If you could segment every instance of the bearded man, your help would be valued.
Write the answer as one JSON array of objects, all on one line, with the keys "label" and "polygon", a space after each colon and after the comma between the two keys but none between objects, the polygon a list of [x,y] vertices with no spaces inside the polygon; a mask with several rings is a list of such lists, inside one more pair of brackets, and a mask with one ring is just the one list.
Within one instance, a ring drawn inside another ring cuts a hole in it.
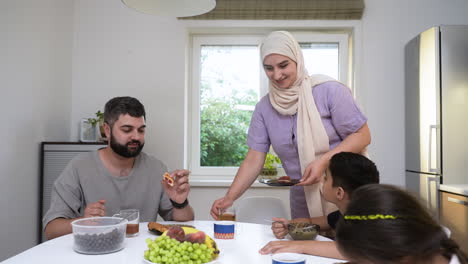
[{"label": "bearded man", "polygon": [[42,220],[46,237],[50,239],[72,233],[71,222],[80,218],[104,216],[111,216],[123,209],[139,209],[141,222],[155,221],[159,214],[165,221],[188,221],[194,219],[194,213],[187,199],[190,189],[187,170],[176,170],[169,174],[174,181],[169,184],[163,180],[163,174],[168,171],[163,162],[142,151],[145,142],[146,118],[144,107],[137,99],[130,97],[116,97],[106,103],[104,113],[104,127],[108,143],[107,147],[91,152],[84,153],[78,156],[71,161],[55,182],[51,196],[51,204],[50,208]]}]

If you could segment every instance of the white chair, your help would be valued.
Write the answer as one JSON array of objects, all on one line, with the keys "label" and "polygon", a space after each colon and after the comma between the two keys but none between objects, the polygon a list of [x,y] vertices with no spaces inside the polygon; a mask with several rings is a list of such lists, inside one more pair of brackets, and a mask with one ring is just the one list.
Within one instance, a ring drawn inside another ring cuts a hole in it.
[{"label": "white chair", "polygon": [[236,220],[240,222],[254,223],[259,224],[270,224],[271,217],[289,218],[289,214],[287,212],[282,200],[278,198],[274,197],[262,196],[246,197],[237,203],[236,210]]}]

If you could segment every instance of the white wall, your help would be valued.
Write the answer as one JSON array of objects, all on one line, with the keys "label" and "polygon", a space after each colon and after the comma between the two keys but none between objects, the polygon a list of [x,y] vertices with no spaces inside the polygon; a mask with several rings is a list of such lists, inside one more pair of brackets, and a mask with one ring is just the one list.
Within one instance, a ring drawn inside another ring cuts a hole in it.
[{"label": "white wall", "polygon": [[40,149],[40,142],[46,140],[67,140],[70,136],[69,118],[70,114],[72,25],[73,5],[72,1],[56,0],[16,0],[14,1],[0,1],[0,85],[1,89],[0,120],[2,127],[0,134],[1,141],[0,154],[0,261],[35,245],[37,236],[39,207],[38,196]]},{"label": "white wall", "polygon": [[121,1],[109,0],[82,0],[76,1],[75,10],[75,34],[73,54],[72,109],[72,139],[78,139],[78,121],[84,117],[91,116],[99,109],[103,110],[104,105],[111,97],[128,95],[140,99],[145,106],[147,114],[147,132],[145,150],[163,159],[170,168],[181,167],[183,162],[184,128],[184,73],[186,33],[184,27],[174,18],[163,18],[142,14],[126,7]]},{"label": "white wall", "polygon": [[383,182],[404,185],[404,172],[405,160],[404,143],[405,139],[404,130],[405,115],[404,110],[404,46],[408,41],[421,32],[433,26],[444,24],[463,24],[468,25],[468,1],[462,0],[445,1],[433,0],[398,0],[394,1],[376,0],[365,1],[366,6],[362,22],[363,39],[361,72],[362,76],[361,83],[364,95],[363,102],[366,108],[373,139],[370,149],[371,155],[381,172]]},{"label": "white wall", "polygon": [[[0,1],[0,70],[2,86],[2,123],[7,125],[1,132],[5,145],[0,151],[0,211],[9,213],[0,215],[0,260],[33,245],[36,237],[37,215],[37,183],[39,166],[38,141],[47,140],[78,140],[78,123],[81,118],[93,115],[111,96],[130,95],[139,98],[146,105],[148,116],[148,127],[146,151],[162,159],[172,168],[182,167],[184,151],[184,121],[185,47],[187,39],[187,26],[191,26],[191,22],[142,14],[127,8],[119,0],[74,0],[74,7],[71,0],[44,0],[38,0]],[[358,99],[368,116],[373,139],[370,151],[381,172],[382,182],[404,185],[404,77],[403,52],[405,43],[419,32],[437,24],[468,24],[468,2],[464,0],[441,1],[437,0],[368,0],[360,28],[359,83],[357,89]],[[202,219],[206,219],[211,202],[223,192],[222,188],[193,187],[191,202]],[[295,23],[263,21],[217,22],[205,22],[205,25],[254,26],[279,26]],[[7,237],[14,232],[19,241],[15,244]],[[301,21],[295,24],[314,25],[316,21]],[[71,35],[73,33],[73,49],[71,50]]]}]

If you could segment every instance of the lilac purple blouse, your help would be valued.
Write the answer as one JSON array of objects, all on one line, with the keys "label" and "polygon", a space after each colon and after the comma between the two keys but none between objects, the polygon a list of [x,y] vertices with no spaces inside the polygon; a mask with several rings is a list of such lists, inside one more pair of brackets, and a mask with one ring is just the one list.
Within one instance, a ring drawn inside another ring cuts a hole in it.
[{"label": "lilac purple blouse", "polygon": [[[291,116],[279,114],[271,105],[268,94],[257,103],[253,114],[248,133],[247,144],[251,149],[262,152],[268,152],[271,143],[274,150],[281,160],[284,168],[287,175],[294,179],[298,179],[302,178],[297,146],[297,114]],[[331,81],[318,85],[312,89],[313,98],[328,136],[329,140],[330,149],[336,147],[344,138],[360,129],[367,121],[367,119],[360,110],[353,99],[350,89],[344,85],[338,82]],[[303,187],[299,186],[291,187],[290,196],[291,217],[296,218],[309,217],[308,209],[305,199]]]}]

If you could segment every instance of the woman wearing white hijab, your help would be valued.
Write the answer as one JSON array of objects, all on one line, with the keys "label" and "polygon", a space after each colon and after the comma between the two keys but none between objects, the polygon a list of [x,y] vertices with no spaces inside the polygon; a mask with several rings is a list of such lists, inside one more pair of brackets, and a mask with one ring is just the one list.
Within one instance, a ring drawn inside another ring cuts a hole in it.
[{"label": "woman wearing white hijab", "polygon": [[263,166],[266,155],[271,145],[282,161],[286,173],[292,178],[302,179],[298,186],[291,187],[290,201],[292,218],[306,218],[325,215],[334,210],[320,196],[320,184],[330,158],[335,154],[343,151],[361,153],[370,142],[370,132],[367,125],[367,119],[361,112],[355,103],[349,88],[328,76],[320,75],[309,76],[305,68],[301,49],[298,43],[291,34],[285,31],[276,31],[268,34],[261,47],[261,57],[264,69],[269,79],[269,93],[257,103],[250,125],[248,139],[249,151],[240,167],[232,184],[225,196],[214,202],[210,213],[216,220],[220,211],[228,207],[247,190],[255,180]]}]

